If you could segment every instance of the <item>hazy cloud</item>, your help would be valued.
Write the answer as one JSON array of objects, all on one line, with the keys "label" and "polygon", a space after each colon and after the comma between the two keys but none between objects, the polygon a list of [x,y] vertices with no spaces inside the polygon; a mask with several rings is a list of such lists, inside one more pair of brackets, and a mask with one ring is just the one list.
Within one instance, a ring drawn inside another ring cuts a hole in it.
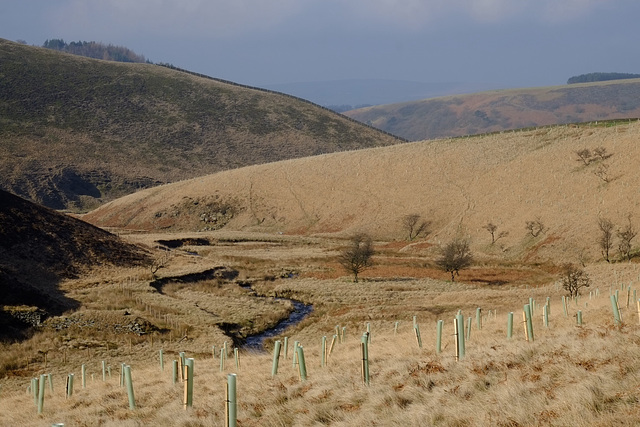
[{"label": "hazy cloud", "polygon": [[611,4],[613,0],[353,0],[349,2],[338,2],[349,4],[351,14],[372,17],[377,21],[396,25],[415,30],[437,24],[443,19],[447,22],[454,20],[470,20],[486,24],[503,22],[513,18],[544,22],[556,22],[573,20],[594,12],[599,6]]},{"label": "hazy cloud", "polygon": [[105,0],[98,1],[68,0],[55,10],[54,19],[59,29],[67,32],[71,30],[86,31],[139,33],[193,37],[232,37],[243,33],[259,31],[275,27],[299,11],[302,3],[295,0],[218,0],[214,1],[200,0]]},{"label": "hazy cloud", "polygon": [[525,19],[552,22],[571,20],[593,12],[599,5],[611,3],[605,0],[263,0],[68,0],[55,3],[51,15],[55,30],[67,32],[88,32],[109,34],[113,32],[158,34],[169,33],[177,36],[198,37],[230,37],[272,29],[284,24],[302,20],[315,25],[348,25],[363,28],[392,28],[416,31],[436,26],[442,22],[473,21],[484,24],[498,23],[511,19]]},{"label": "hazy cloud", "polygon": [[227,79],[254,85],[302,81],[364,78],[427,81],[495,82],[512,86],[560,84],[573,75],[596,71],[640,72],[640,49],[636,42],[640,36],[637,18],[640,14],[640,1],[636,0],[54,0],[0,0],[0,37],[41,45],[48,37],[68,40],[92,40],[126,46],[154,61],[172,63],[181,67]]}]

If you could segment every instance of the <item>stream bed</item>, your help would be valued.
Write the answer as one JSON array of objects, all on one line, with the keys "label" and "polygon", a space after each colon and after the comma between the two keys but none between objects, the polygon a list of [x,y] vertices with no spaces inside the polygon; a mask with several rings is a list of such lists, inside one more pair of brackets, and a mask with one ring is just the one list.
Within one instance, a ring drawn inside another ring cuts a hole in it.
[{"label": "stream bed", "polygon": [[261,333],[250,336],[246,338],[242,348],[257,351],[264,351],[263,343],[267,339],[279,335],[288,328],[297,324],[313,311],[313,306],[305,304],[299,301],[293,300],[289,300],[294,304],[294,309],[291,313],[288,318],[281,321],[275,327],[268,329]]}]

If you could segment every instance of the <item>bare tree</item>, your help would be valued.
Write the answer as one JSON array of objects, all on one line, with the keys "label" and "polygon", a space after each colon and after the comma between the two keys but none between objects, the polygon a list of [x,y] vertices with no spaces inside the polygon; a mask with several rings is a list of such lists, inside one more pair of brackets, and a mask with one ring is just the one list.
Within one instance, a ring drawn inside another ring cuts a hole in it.
[{"label": "bare tree", "polygon": [[408,240],[411,241],[427,230],[427,229],[431,222],[429,222],[422,220],[420,214],[409,214],[402,217],[402,224],[408,236]]},{"label": "bare tree", "polygon": [[626,258],[627,260],[631,260],[632,256],[632,241],[638,233],[631,223],[630,217],[628,223],[624,228],[625,229],[618,230],[617,234],[619,239],[618,249],[622,258]]},{"label": "bare tree", "polygon": [[346,271],[354,275],[354,282],[358,283],[358,275],[367,268],[373,265],[372,258],[374,254],[373,245],[371,237],[363,233],[358,233],[351,237],[349,246],[342,251],[338,258],[339,263],[344,267]]},{"label": "bare tree", "polygon": [[447,244],[442,250],[440,258],[436,259],[436,264],[443,270],[450,273],[452,282],[455,281],[455,276],[459,275],[459,271],[470,266],[472,264],[473,260],[469,245],[469,241],[461,238],[456,238],[456,239]]},{"label": "bare tree", "polygon": [[532,237],[536,237],[538,236],[546,230],[544,225],[539,216],[535,220],[531,221],[526,221],[526,228],[532,236]]},{"label": "bare tree", "polygon": [[606,218],[600,217],[597,222],[600,233],[599,237],[597,238],[597,242],[601,250],[602,255],[607,262],[610,262],[610,251],[613,246],[614,228],[614,224],[610,220]]},{"label": "bare tree", "polygon": [[590,150],[586,148],[585,148],[575,152],[578,157],[578,161],[582,162],[585,166],[588,166],[592,159],[592,154]]},{"label": "bare tree", "polygon": [[171,254],[168,250],[164,254],[154,259],[149,267],[150,267],[150,271],[154,280],[156,279],[156,273],[157,273],[159,269],[164,268],[167,264],[170,258]]},{"label": "bare tree", "polygon": [[498,240],[508,235],[508,231],[503,231],[499,233],[496,235],[498,228],[499,227],[491,222],[490,222],[483,226],[484,230],[485,228],[491,235],[492,240],[491,244],[493,245]]},{"label": "bare tree", "polygon": [[600,147],[595,148],[593,152],[593,156],[595,157],[599,160],[605,160],[611,157],[613,154],[607,152],[606,148],[604,146],[600,146]]},{"label": "bare tree", "polygon": [[588,275],[584,270],[577,267],[572,264],[567,264],[563,267],[563,271],[560,280],[564,289],[569,293],[570,297],[575,297],[578,295],[581,288],[590,286],[590,279]]}]

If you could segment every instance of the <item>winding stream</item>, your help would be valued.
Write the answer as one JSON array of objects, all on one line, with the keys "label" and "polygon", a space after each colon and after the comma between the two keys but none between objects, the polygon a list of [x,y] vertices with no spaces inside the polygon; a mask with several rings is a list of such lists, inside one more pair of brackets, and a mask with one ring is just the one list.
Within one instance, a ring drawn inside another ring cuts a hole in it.
[{"label": "winding stream", "polygon": [[263,344],[266,339],[279,335],[288,328],[297,324],[313,311],[313,306],[305,304],[299,301],[293,300],[288,300],[293,303],[294,309],[291,313],[288,318],[283,320],[274,327],[266,330],[261,333],[249,336],[246,338],[242,348],[257,351],[264,351]]}]

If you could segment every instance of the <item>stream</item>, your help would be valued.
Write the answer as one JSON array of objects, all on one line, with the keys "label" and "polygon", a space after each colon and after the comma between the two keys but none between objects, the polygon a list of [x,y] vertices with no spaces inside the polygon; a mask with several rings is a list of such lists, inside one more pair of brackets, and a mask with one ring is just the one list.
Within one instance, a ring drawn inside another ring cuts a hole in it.
[{"label": "stream", "polygon": [[294,309],[291,313],[288,318],[281,321],[274,327],[266,330],[261,333],[249,336],[246,338],[242,348],[257,351],[264,351],[263,344],[266,339],[279,335],[288,328],[297,324],[313,311],[313,306],[305,304],[299,301],[293,300],[288,300],[293,303]]}]

